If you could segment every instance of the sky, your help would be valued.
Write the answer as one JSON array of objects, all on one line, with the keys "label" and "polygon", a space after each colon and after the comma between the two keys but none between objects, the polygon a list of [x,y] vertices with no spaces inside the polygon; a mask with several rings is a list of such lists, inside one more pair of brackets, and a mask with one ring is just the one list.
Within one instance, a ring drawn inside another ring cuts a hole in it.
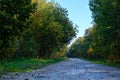
[{"label": "sky", "polygon": [[78,37],[82,36],[80,37],[84,36],[85,30],[89,28],[89,27],[93,27],[92,26],[91,22],[92,24],[91,12],[89,8],[89,0],[55,0],[55,2],[58,2],[62,7],[67,9],[68,11],[69,17],[68,15],[69,19],[73,22],[74,26],[75,24],[79,26],[78,29],[79,33],[78,31],[77,37]]}]

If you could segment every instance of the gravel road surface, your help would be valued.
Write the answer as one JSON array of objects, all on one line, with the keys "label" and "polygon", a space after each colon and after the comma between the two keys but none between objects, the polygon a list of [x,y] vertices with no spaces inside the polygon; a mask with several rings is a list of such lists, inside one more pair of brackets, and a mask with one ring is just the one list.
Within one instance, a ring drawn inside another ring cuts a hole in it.
[{"label": "gravel road surface", "polygon": [[115,68],[107,66],[91,63],[91,62],[76,58],[69,58],[68,60],[64,61],[54,64],[48,66],[41,69],[34,70],[30,72],[20,73],[10,73],[6,75],[2,75],[1,80],[120,80],[120,68]]}]

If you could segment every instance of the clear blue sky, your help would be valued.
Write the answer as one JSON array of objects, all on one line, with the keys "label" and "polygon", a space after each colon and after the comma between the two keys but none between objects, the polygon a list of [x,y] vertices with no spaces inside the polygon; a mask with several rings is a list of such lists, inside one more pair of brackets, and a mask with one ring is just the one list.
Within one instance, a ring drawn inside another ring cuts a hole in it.
[{"label": "clear blue sky", "polygon": [[63,8],[67,8],[69,16],[68,16],[73,23],[79,26],[78,31],[80,32],[77,34],[77,38],[79,36],[83,36],[85,31],[85,29],[87,29],[92,26],[91,21],[92,23],[91,13],[89,9],[89,5],[87,4],[89,4],[89,0],[55,0],[55,2],[58,2]]}]

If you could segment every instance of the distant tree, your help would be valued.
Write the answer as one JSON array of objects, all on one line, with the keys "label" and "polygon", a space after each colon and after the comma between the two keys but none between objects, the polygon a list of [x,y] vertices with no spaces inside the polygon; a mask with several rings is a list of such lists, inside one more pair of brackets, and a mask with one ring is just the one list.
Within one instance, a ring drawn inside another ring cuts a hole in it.
[{"label": "distant tree", "polygon": [[79,37],[69,48],[67,54],[68,57],[87,57],[86,50],[87,52],[86,48],[87,50],[87,46],[85,46],[85,41],[84,43],[85,39],[83,37]]}]

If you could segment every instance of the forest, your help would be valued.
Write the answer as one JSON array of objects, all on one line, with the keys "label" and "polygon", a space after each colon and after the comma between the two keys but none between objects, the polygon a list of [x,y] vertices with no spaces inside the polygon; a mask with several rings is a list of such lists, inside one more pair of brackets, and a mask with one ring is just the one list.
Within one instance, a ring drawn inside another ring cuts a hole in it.
[{"label": "forest", "polygon": [[[93,24],[90,28],[86,29],[85,33],[83,37],[79,37],[69,48],[68,46],[73,38],[75,38],[78,30],[77,29],[78,26],[73,23],[69,18],[68,15],[68,11],[67,9],[62,7],[57,2],[50,0],[52,1],[42,0],[0,0],[0,75],[2,73],[1,72],[10,71],[12,72],[25,70],[25,69],[30,67],[33,69],[39,68],[41,64],[45,64],[58,62],[62,60],[58,58],[70,57],[74,57],[88,59],[105,61],[109,62],[113,64],[119,64],[120,67],[120,0],[89,0],[89,7],[92,13]],[[54,60],[44,60],[46,59],[56,59]]]},{"label": "forest", "polygon": [[67,53],[67,56],[70,57],[79,57],[87,59],[98,60],[104,61],[104,60],[111,63],[120,64],[120,5],[120,1],[118,0],[89,0],[89,6],[92,13],[93,22],[93,26],[88,29],[87,28],[83,37],[79,37],[72,45],[69,49]]},{"label": "forest", "polygon": [[7,60],[9,61],[16,58],[55,58],[65,56],[66,51],[67,47],[67,43],[68,45],[73,37],[74,38],[76,34],[76,28],[73,24],[72,21],[70,21],[68,17],[68,13],[67,9],[63,8],[57,3],[53,1],[41,0],[0,0],[0,44],[1,49],[0,52],[0,61]]}]

